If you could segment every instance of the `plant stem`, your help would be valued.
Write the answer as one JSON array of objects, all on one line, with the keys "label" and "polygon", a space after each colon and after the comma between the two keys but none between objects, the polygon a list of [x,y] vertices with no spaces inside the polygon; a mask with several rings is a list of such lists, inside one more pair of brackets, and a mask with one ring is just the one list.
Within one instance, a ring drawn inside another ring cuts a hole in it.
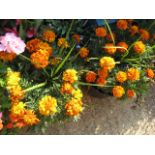
[{"label": "plant stem", "polygon": [[18,56],[20,56],[26,60],[30,61],[31,60],[27,57],[21,54]]},{"label": "plant stem", "polygon": [[113,87],[111,86],[107,86],[96,84],[87,83],[83,82],[76,82],[80,85],[90,86],[103,87]]},{"label": "plant stem", "polygon": [[43,83],[38,84],[24,90],[24,92],[28,92],[38,88],[40,88],[46,85],[47,82],[43,82]]},{"label": "plant stem", "polygon": [[68,30],[66,34],[66,39],[68,39],[69,35],[73,25],[74,21],[74,19],[72,19],[72,21]]}]

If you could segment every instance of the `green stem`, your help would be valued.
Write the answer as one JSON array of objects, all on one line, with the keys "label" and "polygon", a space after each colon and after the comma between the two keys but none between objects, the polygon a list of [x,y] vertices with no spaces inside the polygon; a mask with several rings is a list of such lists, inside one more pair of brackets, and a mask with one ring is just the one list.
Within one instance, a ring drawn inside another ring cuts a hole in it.
[{"label": "green stem", "polygon": [[80,85],[90,86],[103,87],[107,87],[108,88],[113,86],[106,86],[108,85],[105,86],[97,84],[94,84],[82,82],[76,82]]},{"label": "green stem", "polygon": [[46,85],[47,82],[43,82],[43,83],[38,84],[29,88],[25,89],[24,92],[28,92],[38,88],[40,88]]},{"label": "green stem", "polygon": [[69,35],[73,25],[74,21],[74,19],[72,19],[72,21],[68,30],[66,34],[66,39],[68,39]]},{"label": "green stem", "polygon": [[21,54],[18,56],[20,56],[26,60],[31,61],[29,58]]}]

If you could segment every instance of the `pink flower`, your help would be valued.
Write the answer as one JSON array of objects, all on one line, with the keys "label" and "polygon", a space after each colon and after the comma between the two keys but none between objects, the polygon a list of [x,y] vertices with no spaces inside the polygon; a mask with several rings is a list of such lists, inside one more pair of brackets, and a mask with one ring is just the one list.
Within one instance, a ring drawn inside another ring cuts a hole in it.
[{"label": "pink flower", "polygon": [[6,33],[5,36],[0,36],[0,51],[5,51],[9,53],[16,53],[17,55],[20,54],[24,52],[26,46],[23,40],[21,40],[21,38],[16,36],[14,33]]},{"label": "pink flower", "polygon": [[2,113],[1,111],[0,113],[0,119],[1,119],[3,114]]},{"label": "pink flower", "polygon": [[29,27],[31,28],[27,29],[26,34],[28,38],[32,38],[36,33],[34,28],[33,27]]}]

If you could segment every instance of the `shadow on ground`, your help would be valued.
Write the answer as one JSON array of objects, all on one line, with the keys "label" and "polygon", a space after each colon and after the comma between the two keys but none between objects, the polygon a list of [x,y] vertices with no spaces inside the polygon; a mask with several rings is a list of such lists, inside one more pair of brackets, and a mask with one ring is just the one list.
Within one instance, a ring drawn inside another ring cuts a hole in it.
[{"label": "shadow on ground", "polygon": [[50,125],[48,130],[45,134],[64,135],[87,135],[102,134],[106,135],[125,134],[155,134],[155,86],[152,86],[145,98],[145,100],[140,100],[137,105],[133,100],[130,100],[122,102],[111,97],[109,96],[98,95],[100,94],[94,90],[89,92],[92,92],[90,93],[85,93],[84,101],[87,105],[82,115],[80,120],[77,122],[70,121],[70,122],[61,123],[57,123]]}]

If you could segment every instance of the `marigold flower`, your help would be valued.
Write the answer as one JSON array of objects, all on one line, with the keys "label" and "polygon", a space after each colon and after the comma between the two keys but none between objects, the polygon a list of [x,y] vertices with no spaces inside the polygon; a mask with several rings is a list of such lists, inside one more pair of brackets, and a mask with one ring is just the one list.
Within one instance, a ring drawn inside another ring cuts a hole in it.
[{"label": "marigold flower", "polygon": [[120,42],[116,45],[123,48],[119,48],[116,50],[122,53],[123,53],[128,49],[128,45],[124,42]]},{"label": "marigold flower", "polygon": [[71,37],[77,42],[75,43],[80,43],[81,37],[80,35],[76,34],[75,34]]},{"label": "marigold flower", "polygon": [[117,23],[117,28],[121,30],[126,30],[128,28],[128,24],[126,20],[120,19],[122,20],[118,20]]},{"label": "marigold flower", "polygon": [[73,97],[77,99],[81,99],[83,96],[83,94],[81,90],[79,89],[74,89],[72,92]]},{"label": "marigold flower", "polygon": [[23,115],[23,120],[26,125],[33,125],[39,123],[40,120],[38,119],[36,115],[35,115],[33,110],[26,110],[24,116]]},{"label": "marigold flower", "polygon": [[26,126],[26,124],[22,121],[24,120],[16,122],[15,127],[20,128],[22,128]]},{"label": "marigold flower", "polygon": [[[106,39],[109,41],[113,41],[112,38],[111,34],[109,32],[106,36]],[[115,39],[116,41],[116,34],[114,33],[112,33],[114,41]]]},{"label": "marigold flower", "polygon": [[146,73],[147,77],[153,79],[155,75],[153,70],[148,68],[146,71]]},{"label": "marigold flower", "polygon": [[74,98],[71,99],[71,100],[67,102],[65,106],[66,112],[67,115],[75,117],[73,116],[75,116],[79,115],[83,110],[82,103],[83,105],[82,101]]},{"label": "marigold flower", "polygon": [[88,56],[89,52],[89,50],[87,48],[83,47],[81,49],[80,47],[79,53],[81,58],[86,58]]},{"label": "marigold flower", "polygon": [[128,88],[127,93],[128,98],[132,98],[135,97],[136,94],[135,94],[134,90],[130,89],[129,90]]},{"label": "marigold flower", "polygon": [[98,71],[98,76],[104,78],[105,80],[108,76],[108,70],[105,68],[100,68]]},{"label": "marigold flower", "polygon": [[16,54],[14,53],[7,53],[3,51],[1,51],[0,54],[0,59],[4,61],[5,62],[11,62],[16,58]]},{"label": "marigold flower", "polygon": [[26,47],[30,53],[32,53],[36,51],[37,49],[38,51],[38,47],[37,47],[39,43],[43,42],[39,39],[35,38],[36,39],[33,39],[27,42]]},{"label": "marigold flower", "polygon": [[31,57],[30,55],[31,63],[36,67],[34,68],[41,69],[42,69],[48,66],[49,62],[48,57],[45,53],[38,51],[39,52],[32,53]]},{"label": "marigold flower", "polygon": [[64,71],[63,74],[63,79],[62,77],[63,81],[65,81],[71,83],[73,83],[77,81],[78,80],[77,71],[73,69],[68,69]]},{"label": "marigold flower", "polygon": [[69,47],[69,45],[65,38],[59,38],[58,41],[57,45],[58,43],[58,47],[62,47],[67,48]]},{"label": "marigold flower", "polygon": [[125,82],[127,79],[127,74],[125,72],[121,71],[119,71],[116,75],[116,80],[121,83]]},{"label": "marigold flower", "polygon": [[50,30],[46,30],[43,34],[43,39],[49,42],[53,42],[55,40],[56,36],[54,32]]},{"label": "marigold flower", "polygon": [[138,69],[134,68],[129,68],[127,71],[127,79],[133,82],[133,81],[141,79],[140,78],[140,73]]},{"label": "marigold flower", "polygon": [[61,92],[67,94],[71,94],[74,89],[72,85],[68,82],[66,82],[62,84],[61,88]]},{"label": "marigold flower", "polygon": [[125,93],[125,91],[123,87],[121,86],[116,86],[112,89],[113,95],[113,96],[117,98],[121,98]]},{"label": "marigold flower", "polygon": [[4,51],[8,53],[14,53],[18,55],[19,54],[23,53],[25,49],[26,46],[23,40],[19,37],[18,37],[13,33],[6,33],[5,36],[0,36],[0,51]]},{"label": "marigold flower", "polygon": [[140,29],[139,32],[143,41],[148,40],[150,37],[150,35],[148,31],[144,29]]},{"label": "marigold flower", "polygon": [[85,78],[88,83],[91,83],[95,82],[97,74],[94,72],[93,71],[89,71],[88,73],[87,71]]},{"label": "marigold flower", "polygon": [[137,33],[139,33],[139,29],[138,26],[134,25],[130,27],[129,32],[130,32],[132,36],[136,34]]},{"label": "marigold flower", "polygon": [[4,129],[3,128],[3,124],[1,118],[0,120],[0,130]]},{"label": "marigold flower", "polygon": [[96,36],[99,37],[105,37],[107,33],[105,28],[101,27],[97,27],[99,28],[96,28],[95,33],[96,31]]},{"label": "marigold flower", "polygon": [[41,99],[39,102],[39,110],[40,114],[47,116],[54,114],[57,112],[57,102],[56,98],[52,97],[48,95],[47,95],[42,98]]},{"label": "marigold flower", "polygon": [[134,50],[137,54],[141,54],[144,53],[145,49],[145,43],[144,45],[142,41],[138,41],[136,42],[135,43],[133,48]]},{"label": "marigold flower", "polygon": [[104,86],[107,82],[105,78],[103,77],[98,77],[96,81],[96,83],[102,86]]},{"label": "marigold flower", "polygon": [[8,123],[6,126],[7,129],[12,129],[14,127],[13,124],[14,123]]},{"label": "marigold flower", "polygon": [[115,67],[115,63],[116,64],[114,59],[111,57],[102,57],[100,60],[99,64],[101,68],[108,69],[106,70],[111,70]]},{"label": "marigold flower", "polygon": [[26,105],[22,102],[18,102],[20,103],[13,104],[11,108],[11,113],[14,115],[19,116],[23,116],[25,111],[25,107]]},{"label": "marigold flower", "polygon": [[104,47],[103,47],[105,51],[106,52],[111,55],[115,53],[116,52],[116,48],[115,48],[113,43],[106,43]]}]

